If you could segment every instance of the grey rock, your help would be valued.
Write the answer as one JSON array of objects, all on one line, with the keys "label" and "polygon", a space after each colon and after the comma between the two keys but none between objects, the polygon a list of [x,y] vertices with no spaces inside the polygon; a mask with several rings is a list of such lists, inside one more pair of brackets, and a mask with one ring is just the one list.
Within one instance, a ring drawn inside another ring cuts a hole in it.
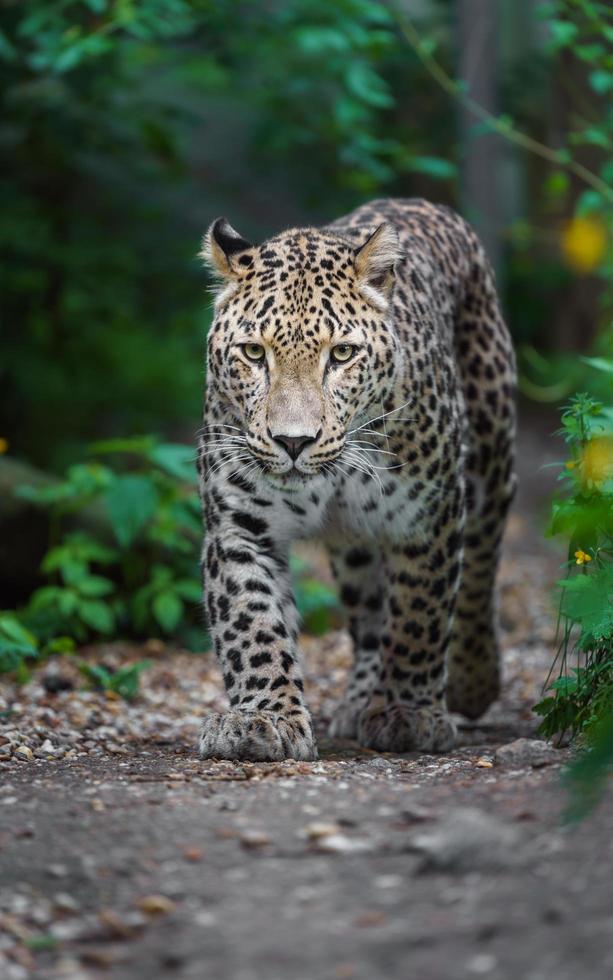
[{"label": "grey rock", "polygon": [[470,808],[461,808],[454,811],[438,824],[412,837],[410,849],[418,852],[422,858],[420,871],[434,870],[458,873],[505,868],[519,861],[518,848],[522,838],[518,829],[488,815],[482,811]]},{"label": "grey rock", "polygon": [[520,768],[530,767],[538,768],[563,761],[559,751],[546,742],[539,739],[519,738],[498,748],[495,753],[494,760],[497,766]]}]

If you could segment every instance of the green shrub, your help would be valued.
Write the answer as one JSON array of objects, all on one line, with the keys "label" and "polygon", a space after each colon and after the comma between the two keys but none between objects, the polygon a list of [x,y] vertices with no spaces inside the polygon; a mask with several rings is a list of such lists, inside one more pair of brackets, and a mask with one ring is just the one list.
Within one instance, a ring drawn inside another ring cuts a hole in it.
[{"label": "green shrub", "polygon": [[[33,593],[25,610],[4,613],[0,619],[0,671],[23,671],[27,662],[76,644],[114,637],[140,638],[159,633],[185,646],[201,650],[205,642],[200,613],[201,588],[198,561],[202,528],[192,447],[162,443],[151,436],[93,444],[89,461],[70,466],[63,481],[41,487],[20,487],[17,494],[49,510],[52,542],[40,565],[47,582]],[[80,517],[86,530],[68,530],[67,523]]]},{"label": "green shrub", "polygon": [[[577,394],[562,414],[562,433],[569,448],[569,457],[560,476],[565,493],[553,503],[549,534],[564,536],[568,542],[567,576],[559,583],[559,646],[553,668],[558,675],[549,688],[550,693],[534,709],[543,718],[538,731],[549,737],[568,732],[586,752],[569,772],[569,781],[574,790],[570,813],[580,813],[595,796],[613,760],[613,727],[609,724],[613,713],[613,407],[607,407],[587,394]],[[603,359],[591,365],[609,373],[613,372],[613,362]]]},{"label": "green shrub", "polygon": [[[72,651],[77,644],[114,638],[142,639],[157,634],[188,649],[201,650],[208,646],[201,615],[202,588],[198,566],[203,527],[196,485],[194,450],[188,445],[164,443],[152,436],[100,441],[90,447],[90,460],[70,466],[63,481],[41,487],[21,487],[16,491],[20,496],[49,510],[52,542],[40,565],[47,582],[33,593],[25,609],[0,613],[0,673],[10,672],[25,680],[28,665],[54,652]],[[294,557],[292,565],[298,607],[306,629],[318,635],[330,628],[337,603],[336,593],[314,578],[308,563]],[[88,678],[113,691],[119,682],[116,674],[105,681],[88,669]],[[75,531],[73,524],[80,519],[83,527]]]}]

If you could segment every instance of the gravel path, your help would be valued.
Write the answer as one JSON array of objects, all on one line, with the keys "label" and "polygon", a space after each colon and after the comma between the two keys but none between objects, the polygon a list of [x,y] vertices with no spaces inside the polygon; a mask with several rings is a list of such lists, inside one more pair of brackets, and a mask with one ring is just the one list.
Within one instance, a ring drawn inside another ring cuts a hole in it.
[{"label": "gravel path", "polygon": [[[208,658],[169,651],[155,640],[141,648],[110,646],[84,651],[82,657],[111,666],[145,656],[152,660],[139,700],[131,704],[82,689],[72,660],[57,658],[23,688],[0,686],[0,979],[11,980],[33,977],[73,980],[187,978],[202,980],[373,980],[377,978],[555,980],[613,977],[613,794],[578,828],[564,829],[560,817],[566,799],[559,775],[569,753],[535,740],[534,704],[550,663],[553,631],[548,585],[557,578],[559,557],[541,545],[533,523],[519,511],[511,518],[500,582],[506,677],[504,697],[478,725],[463,725],[459,748],[446,756],[378,754],[324,738],[325,724],[342,684],[350,653],[344,631],[302,640],[311,702],[321,728],[319,763],[245,764],[198,762],[192,749],[202,711],[223,706],[219,676]],[[530,473],[543,450],[526,436],[522,458]],[[524,499],[537,500],[540,489],[525,482]]]}]

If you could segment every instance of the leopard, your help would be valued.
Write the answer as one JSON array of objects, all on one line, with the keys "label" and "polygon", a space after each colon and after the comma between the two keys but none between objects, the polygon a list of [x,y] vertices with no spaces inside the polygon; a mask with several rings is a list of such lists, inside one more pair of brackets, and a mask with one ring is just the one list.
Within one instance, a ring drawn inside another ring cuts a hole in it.
[{"label": "leopard", "polygon": [[327,549],[353,644],[353,662],[344,693],[330,723],[329,734],[378,752],[449,752],[457,742],[457,715],[477,720],[499,695],[501,679],[496,587],[501,541],[516,482],[514,462],[516,372],[513,345],[501,311],[494,275],[475,230],[452,208],[412,198],[375,200],[324,226],[292,228],[253,246],[223,217],[211,223],[201,253],[215,279],[213,319],[208,334],[203,426],[198,435],[197,458],[205,530],[202,564],[208,628],[229,701],[228,710],[206,715],[198,744],[202,758],[259,761],[316,760],[318,751],[299,660],[299,618],[293,593],[289,551],[295,541],[320,540]]}]

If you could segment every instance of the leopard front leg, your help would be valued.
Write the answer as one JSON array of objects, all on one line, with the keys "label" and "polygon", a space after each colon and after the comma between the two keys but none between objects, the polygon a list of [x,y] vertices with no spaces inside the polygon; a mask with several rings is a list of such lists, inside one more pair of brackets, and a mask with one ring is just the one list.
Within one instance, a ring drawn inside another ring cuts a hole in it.
[{"label": "leopard front leg", "polygon": [[362,745],[382,751],[446,751],[454,746],[456,733],[454,724],[448,713],[445,701],[446,661],[461,567],[461,525],[455,524],[439,530],[427,541],[390,547],[384,555],[386,588],[385,621],[382,637],[382,666],[381,679],[360,719],[358,737]]},{"label": "leopard front leg", "polygon": [[274,761],[286,759],[314,760],[317,754],[310,715],[306,706],[297,655],[297,616],[291,588],[287,558],[272,544],[267,523],[218,499],[216,506],[207,508],[208,533],[204,550],[204,577],[209,626],[222,670],[231,710],[226,713],[210,715],[205,719],[200,739],[200,754],[204,757]]},{"label": "leopard front leg", "polygon": [[354,660],[343,696],[336,708],[329,726],[329,734],[334,737],[357,738],[360,715],[366,706],[379,679],[381,664],[380,643],[383,621],[383,589],[381,559],[378,548],[371,542],[349,543],[334,540],[329,546],[333,570],[339,586],[340,596],[348,615],[348,624],[353,644],[353,654]]}]

